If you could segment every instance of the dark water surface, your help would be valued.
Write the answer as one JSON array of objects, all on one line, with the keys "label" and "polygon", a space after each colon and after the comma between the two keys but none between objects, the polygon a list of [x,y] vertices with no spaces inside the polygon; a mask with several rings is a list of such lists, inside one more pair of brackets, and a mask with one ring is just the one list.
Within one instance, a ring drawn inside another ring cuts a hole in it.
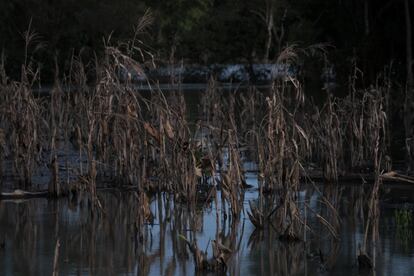
[{"label": "dark water surface", "polygon": [[[196,238],[199,249],[208,251],[208,257],[212,256],[211,242],[219,236],[222,240],[236,245],[237,249],[232,256],[228,265],[228,275],[414,275],[414,249],[413,234],[414,186],[383,186],[381,191],[380,216],[376,229],[380,236],[367,249],[375,264],[374,271],[359,271],[357,263],[358,246],[363,243],[366,218],[366,207],[371,187],[360,183],[353,185],[319,185],[317,190],[312,184],[303,184],[298,195],[302,216],[307,219],[311,228],[302,238],[307,242],[289,243],[280,241],[276,229],[268,227],[262,231],[256,231],[245,212],[250,209],[249,202],[258,199],[257,178],[256,173],[246,173],[246,182],[254,187],[244,191],[244,210],[238,220],[224,219],[221,201],[201,204],[198,209],[190,211],[186,204],[174,203],[173,195],[161,194],[151,197],[151,209],[154,219],[153,224],[145,225],[143,241],[137,233],[136,219],[140,209],[134,191],[124,192],[116,190],[99,190],[98,195],[104,211],[97,213],[91,213],[86,195],[58,200],[38,199],[15,201],[0,200],[0,275],[52,275],[56,244],[59,239],[58,271],[60,275],[195,275],[194,259],[181,235],[188,239]],[[341,221],[338,227],[339,240],[335,239],[319,221],[311,210],[322,215],[331,223],[332,215],[322,202],[322,195],[332,203],[338,211]],[[200,115],[200,91],[189,91],[185,93],[188,116],[193,119]],[[38,179],[42,183],[48,183],[48,177]],[[254,165],[245,163],[248,172]],[[406,220],[399,219],[403,213]]]},{"label": "dark water surface", "polygon": [[[153,225],[146,225],[143,244],[138,240],[134,225],[134,218],[137,211],[136,200],[133,194],[114,190],[100,192],[99,197],[106,214],[94,215],[89,211],[87,200],[77,200],[63,199],[59,200],[35,199],[23,201],[0,201],[0,240],[5,242],[4,248],[0,249],[0,275],[52,275],[56,241],[60,239],[59,258],[59,274],[64,275],[194,275],[194,261],[180,235],[188,237],[195,235],[200,249],[207,248],[211,256],[211,242],[216,236],[216,208],[223,208],[212,203],[191,213],[185,205],[174,205],[167,194],[152,197],[151,209],[155,217]],[[401,229],[396,220],[396,210],[406,210],[410,215],[412,205],[399,203],[412,201],[405,195],[413,193],[412,188],[385,189],[381,206],[381,215],[378,227],[380,239],[376,242],[375,259],[376,268],[372,273],[358,270],[356,258],[359,243],[363,241],[363,224],[358,205],[364,201],[364,197],[358,196],[365,192],[358,184],[339,187],[325,186],[320,187],[323,194],[331,199],[340,198],[338,205],[342,222],[340,228],[340,241],[335,241],[322,226],[317,223],[315,217],[308,214],[308,218],[311,222],[313,234],[309,231],[306,238],[307,242],[291,244],[279,241],[277,233],[271,229],[256,233],[246,214],[242,214],[240,219],[232,228],[228,220],[220,219],[220,229],[223,239],[233,239],[240,244],[238,251],[232,256],[228,269],[229,275],[414,275],[414,248],[412,238],[412,221],[406,229]],[[304,185],[299,193],[301,202],[307,202],[312,209],[324,213],[324,207],[319,203],[320,196],[312,186]],[[257,190],[253,188],[245,192],[245,209],[248,210],[248,201],[257,198]],[[249,184],[255,184],[254,174],[247,178]]]}]

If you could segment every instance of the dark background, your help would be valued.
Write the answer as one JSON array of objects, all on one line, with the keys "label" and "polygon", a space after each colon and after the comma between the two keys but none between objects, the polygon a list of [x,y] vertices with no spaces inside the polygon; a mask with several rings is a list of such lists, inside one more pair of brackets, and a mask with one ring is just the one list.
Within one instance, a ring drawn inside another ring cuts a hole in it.
[{"label": "dark background", "polygon": [[[159,61],[181,61],[202,64],[239,62],[244,63],[274,61],[284,46],[294,43],[304,47],[316,43],[328,43],[333,46],[329,50],[329,61],[335,64],[340,76],[346,79],[352,59],[356,60],[358,66],[364,73],[364,83],[372,83],[379,72],[392,61],[396,80],[405,82],[405,32],[404,1],[400,0],[223,0],[148,0],[144,1],[130,0],[61,0],[0,0],[0,49],[3,49],[9,75],[18,77],[25,51],[23,35],[30,22],[32,28],[37,34],[34,44],[42,47],[32,47],[34,61],[41,65],[45,79],[52,74],[54,66],[54,57],[58,56],[59,64],[63,66],[73,53],[81,51],[85,58],[102,55],[104,38],[112,32],[112,41],[120,41],[130,38],[133,34],[133,27],[148,8],[154,17],[154,21],[147,33],[140,38]],[[265,57],[265,47],[267,36],[266,23],[259,14],[265,14],[265,10],[272,10],[274,26],[269,56]]]}]

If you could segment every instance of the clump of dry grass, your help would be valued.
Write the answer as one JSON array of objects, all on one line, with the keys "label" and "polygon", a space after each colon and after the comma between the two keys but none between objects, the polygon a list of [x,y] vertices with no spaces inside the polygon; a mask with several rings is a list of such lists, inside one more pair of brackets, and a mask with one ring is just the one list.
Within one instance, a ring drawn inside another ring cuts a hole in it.
[{"label": "clump of dry grass", "polygon": [[[21,69],[21,81],[12,81],[7,76],[4,67],[4,58],[1,66],[2,78],[0,86],[0,124],[3,130],[6,135],[3,139],[3,147],[13,162],[13,170],[19,178],[19,186],[27,188],[31,185],[32,178],[34,171],[38,166],[39,160],[43,150],[44,140],[44,129],[48,126],[43,120],[43,108],[41,100],[34,97],[32,89],[39,79],[40,70],[31,62],[29,62],[29,56],[25,56],[25,61]],[[26,55],[32,40],[36,35],[29,29],[26,35]]]},{"label": "clump of dry grass", "polygon": [[[251,88],[246,95],[236,89],[228,93],[219,89],[213,78],[201,98],[199,120],[192,122],[189,117],[183,92],[178,90],[167,95],[147,79],[152,89],[148,95],[143,95],[135,85],[133,75],[145,76],[144,63],[153,63],[153,57],[140,47],[135,36],[132,41],[112,45],[108,39],[104,58],[95,60],[94,66],[84,64],[80,54],[72,57],[68,71],[60,73],[57,66],[54,86],[48,98],[36,97],[33,92],[39,73],[28,60],[22,68],[22,79],[18,82],[9,80],[2,65],[0,71],[0,178],[2,159],[11,158],[15,173],[28,189],[36,169],[47,166],[50,170],[49,195],[57,197],[63,195],[73,186],[79,191],[87,191],[92,208],[104,209],[97,192],[100,184],[131,190],[140,207],[134,211],[135,229],[140,241],[145,238],[144,226],[153,220],[148,193],[169,194],[177,205],[183,203],[190,210],[195,211],[198,203],[207,204],[211,198],[216,208],[217,229],[228,220],[234,230],[244,209],[244,192],[247,187],[244,164],[247,155],[257,166],[259,189],[257,203],[250,205],[249,218],[256,228],[265,229],[269,226],[276,228],[280,239],[287,241],[300,241],[310,228],[302,211],[308,210],[338,239],[339,220],[334,197],[323,197],[323,202],[330,211],[326,219],[306,204],[300,205],[298,197],[301,180],[308,175],[307,164],[312,163],[322,169],[325,179],[335,183],[344,172],[369,163],[373,166],[376,180],[369,206],[371,221],[376,221],[378,214],[375,208],[380,184],[379,176],[384,166],[383,157],[387,152],[386,115],[384,111],[384,92],[380,87],[359,91],[352,84],[348,97],[338,98],[330,92],[321,108],[315,107],[305,96],[300,80],[293,76],[275,80],[267,92]],[[224,271],[231,256],[238,249],[233,231],[226,240],[217,233],[213,248],[213,259],[207,259],[207,253],[198,249],[196,241],[185,240],[194,257],[196,267],[201,270]],[[287,66],[298,61],[300,49],[289,47],[281,55],[278,62]],[[136,36],[146,28],[138,26]],[[149,19],[139,23],[146,26]]]}]

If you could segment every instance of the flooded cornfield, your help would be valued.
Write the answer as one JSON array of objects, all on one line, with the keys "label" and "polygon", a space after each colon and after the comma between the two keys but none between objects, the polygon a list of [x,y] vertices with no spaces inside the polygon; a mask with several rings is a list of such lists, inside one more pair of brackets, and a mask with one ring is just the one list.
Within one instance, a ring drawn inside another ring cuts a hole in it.
[{"label": "flooded cornfield", "polygon": [[[43,96],[30,80],[39,76],[28,69],[20,82],[11,82],[4,74],[0,83],[0,275],[195,275],[245,275],[386,274],[409,275],[413,268],[412,227],[413,199],[408,197],[414,178],[403,174],[392,159],[388,117],[390,92],[389,79],[384,77],[368,89],[357,89],[352,78],[346,95],[339,97],[328,87],[320,93],[323,97],[315,99],[304,92],[302,81],[292,74],[277,78],[265,86],[222,84],[213,78],[198,91],[182,90],[180,80],[171,79],[173,89],[164,89],[158,83],[149,81],[144,89],[121,74],[126,69],[143,74],[141,65],[117,48],[107,46],[105,59],[98,61],[94,70],[95,84],[87,82],[87,69],[81,58],[73,57],[71,71],[61,79],[57,77],[52,88]],[[287,48],[277,62],[289,64],[294,61],[295,48]]]}]

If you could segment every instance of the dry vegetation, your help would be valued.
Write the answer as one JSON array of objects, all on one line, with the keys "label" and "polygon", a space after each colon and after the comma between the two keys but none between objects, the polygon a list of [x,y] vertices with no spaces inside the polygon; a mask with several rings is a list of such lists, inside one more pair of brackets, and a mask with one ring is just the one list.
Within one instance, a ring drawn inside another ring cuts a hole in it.
[{"label": "dry vegetation", "polygon": [[[376,206],[381,172],[390,166],[387,151],[386,99],[388,90],[380,85],[362,91],[356,90],[353,81],[358,73],[352,77],[348,97],[338,98],[328,90],[325,104],[319,107],[311,102],[304,94],[300,81],[293,76],[283,80],[275,80],[267,92],[252,88],[246,92],[235,91],[228,93],[217,88],[215,80],[211,80],[201,99],[199,120],[192,122],[187,114],[184,96],[181,91],[162,93],[154,83],[150,94],[145,96],[136,88],[131,75],[144,74],[142,62],[132,58],[138,54],[151,59],[134,41],[116,46],[106,45],[106,54],[93,65],[94,83],[88,79],[91,69],[83,63],[81,56],[73,56],[68,72],[60,73],[56,67],[56,80],[49,96],[36,96],[34,91],[39,82],[40,70],[29,61],[22,65],[21,80],[15,81],[8,78],[3,65],[0,69],[0,177],[4,164],[10,165],[17,180],[16,187],[30,189],[34,175],[43,168],[50,170],[49,197],[87,192],[93,210],[103,209],[96,192],[99,186],[119,187],[134,193],[140,209],[136,211],[136,229],[141,240],[145,237],[142,226],[153,218],[149,208],[148,193],[161,192],[174,195],[175,204],[185,203],[191,211],[201,204],[212,201],[217,206],[217,226],[220,230],[220,218],[230,219],[230,225],[237,225],[244,208],[244,191],[247,187],[243,163],[247,154],[256,163],[259,186],[258,200],[250,203],[248,215],[256,228],[263,229],[270,227],[277,229],[281,240],[298,241],[306,239],[306,231],[311,230],[305,213],[314,214],[336,239],[339,221],[332,197],[322,195],[325,204],[330,211],[328,217],[324,218],[305,204],[300,208],[298,193],[301,181],[320,172],[327,181],[335,183],[340,177],[360,167],[372,167],[375,183],[369,205],[370,218],[367,223],[367,236],[369,227],[378,217]],[[227,238],[227,244],[217,232],[216,240],[212,243],[214,255],[210,260],[197,246],[196,239],[183,237],[194,257],[197,268],[203,270],[223,270],[232,253],[237,251],[236,232]],[[291,47],[283,52],[278,62],[293,64],[301,51]],[[137,29],[137,35],[150,22],[144,21]]]}]

